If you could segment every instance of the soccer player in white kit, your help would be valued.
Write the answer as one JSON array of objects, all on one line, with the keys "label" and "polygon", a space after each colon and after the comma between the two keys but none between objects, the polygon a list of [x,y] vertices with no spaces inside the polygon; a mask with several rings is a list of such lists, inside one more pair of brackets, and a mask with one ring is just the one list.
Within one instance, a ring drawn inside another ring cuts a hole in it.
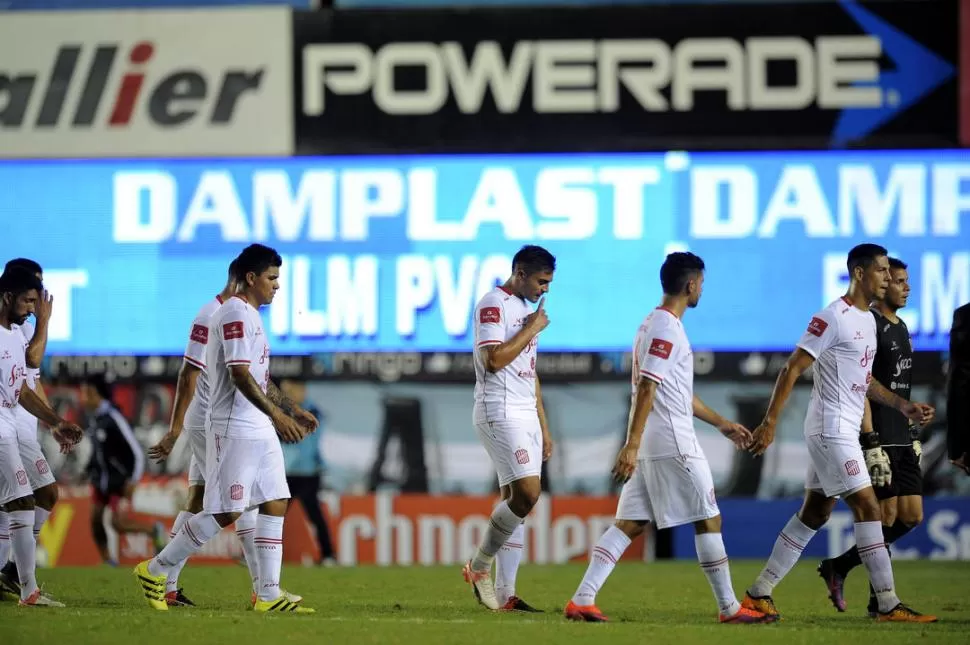
[{"label": "soccer player in white kit", "polygon": [[[34,538],[37,539],[44,524],[51,513],[58,499],[58,488],[38,440],[37,419],[20,406],[16,409],[19,450],[35,500],[35,519],[33,527]],[[35,324],[26,319],[23,324],[16,326],[24,336],[27,371],[27,386],[48,404],[45,392],[40,379],[40,366],[46,347],[48,324],[52,309],[52,297],[44,290],[34,307]],[[9,520],[6,514],[0,511],[0,566],[4,567],[0,573],[0,593],[5,592],[19,596],[19,578],[15,561],[10,559]],[[35,275],[39,281],[43,282],[42,267],[35,261],[24,258],[18,258],[6,262],[5,270],[19,267]]]},{"label": "soccer player in white kit", "polygon": [[9,539],[18,569],[20,588],[20,604],[24,606],[65,606],[42,594],[37,584],[35,572],[36,542],[33,533],[36,506],[27,471],[22,459],[18,439],[18,408],[22,407],[50,427],[63,452],[69,452],[84,434],[81,428],[60,418],[36,392],[26,385],[28,376],[24,337],[17,326],[22,325],[34,310],[44,288],[36,275],[25,269],[15,267],[4,271],[0,279],[0,505],[9,518]]},{"label": "soccer player in white kit", "polygon": [[[475,555],[463,568],[463,575],[476,597],[487,609],[532,612],[538,612],[515,595],[515,579],[522,555],[525,519],[540,497],[542,463],[551,456],[553,443],[547,425],[536,368],[537,336],[549,323],[542,301],[553,278],[556,258],[542,247],[527,244],[513,256],[511,277],[502,285],[485,294],[474,310],[474,361],[476,376],[473,415],[475,428],[497,472],[503,500],[493,509],[488,526]],[[491,568],[497,554],[497,585],[492,583]],[[539,304],[534,312],[528,302]]]},{"label": "soccer player in white kit", "polygon": [[284,396],[269,378],[270,348],[258,309],[274,300],[282,260],[275,250],[256,244],[246,247],[236,260],[235,277],[239,286],[236,294],[219,307],[210,318],[205,364],[209,391],[209,404],[206,425],[206,485],[202,512],[190,518],[171,542],[153,559],[140,563],[134,571],[152,608],[166,611],[165,588],[170,570],[194,553],[223,528],[236,521],[244,511],[257,506],[259,510],[254,539],[258,552],[258,596],[253,609],[262,612],[313,613],[312,609],[299,606],[281,593],[279,582],[282,559],[283,520],[289,496],[280,441],[297,442],[317,427],[316,419]]},{"label": "soccer player in white kit", "polygon": [[683,251],[667,255],[659,273],[664,294],[660,305],[645,318],[637,333],[633,350],[632,401],[626,440],[617,457],[612,473],[623,485],[616,513],[616,522],[596,542],[583,581],[563,611],[567,619],[589,622],[609,622],[595,604],[596,595],[631,542],[642,534],[648,521],[663,529],[693,522],[695,529],[695,546],[700,565],[712,588],[718,607],[718,618],[721,623],[771,623],[777,619],[741,606],[733,591],[728,560],[721,533],[721,522],[710,466],[697,440],[692,418],[711,424],[739,448],[746,448],[752,436],[747,429],[709,409],[693,392],[693,353],[681,320],[686,310],[697,306],[703,290],[704,264],[700,257]]},{"label": "soccer player in white kit", "polygon": [[[210,319],[219,307],[236,293],[235,273],[236,260],[229,265],[227,281],[222,291],[202,307],[193,320],[177,381],[176,391],[169,431],[157,444],[149,449],[149,456],[160,463],[167,458],[184,429],[190,444],[191,455],[188,476],[188,493],[185,510],[179,512],[171,530],[170,539],[174,539],[185,522],[194,515],[202,512],[205,486],[206,450],[205,422],[209,404],[209,387],[205,367]],[[240,542],[253,586],[251,602],[255,604],[258,584],[258,554],[255,542],[255,532],[258,513],[255,507],[241,514],[235,525],[235,530]],[[195,606],[185,595],[179,585],[179,576],[187,561],[183,560],[172,568],[167,577],[165,600],[169,606]],[[302,602],[302,597],[283,591],[292,602]]]},{"label": "soccer player in white kit", "polygon": [[814,365],[812,395],[803,428],[810,458],[804,502],[799,512],[790,519],[777,538],[766,566],[745,595],[744,606],[769,614],[778,615],[772,596],[773,589],[794,566],[810,540],[827,521],[837,500],[842,497],[853,513],[856,544],[878,601],[877,621],[931,623],[938,618],[921,614],[904,605],[896,595],[892,567],[882,530],[880,505],[871,484],[874,479],[879,486],[889,482],[890,464],[873,431],[860,436],[866,397],[897,410],[919,424],[932,417],[934,411],[930,406],[909,401],[890,392],[871,375],[877,344],[875,321],[869,310],[871,302],[884,298],[890,275],[886,248],[873,244],[861,244],[849,251],[847,263],[850,281],[846,294],[812,316],[807,328],[777,379],[764,419],[755,431],[750,451],[761,456],[774,439],[776,423],[799,376]]}]

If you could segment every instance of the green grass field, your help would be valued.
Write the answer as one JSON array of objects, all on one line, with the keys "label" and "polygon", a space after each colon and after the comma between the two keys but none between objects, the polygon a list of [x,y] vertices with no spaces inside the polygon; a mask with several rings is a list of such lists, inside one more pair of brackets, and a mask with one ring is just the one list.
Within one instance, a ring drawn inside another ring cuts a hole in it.
[{"label": "green grass field", "polygon": [[[260,645],[282,643],[372,643],[445,644],[487,642],[505,645],[556,643],[652,643],[747,645],[751,643],[808,644],[871,643],[875,645],[905,645],[917,638],[932,645],[970,643],[970,563],[902,562],[896,564],[896,579],[901,596],[917,610],[940,615],[940,623],[930,625],[876,624],[865,616],[867,594],[864,570],[852,574],[847,591],[849,612],[838,615],[829,603],[812,561],[803,561],[776,591],[775,598],[785,619],[776,625],[727,626],[716,624],[714,603],[705,578],[694,562],[621,563],[599,596],[599,605],[614,621],[609,624],[569,624],[559,613],[583,575],[584,565],[523,566],[519,576],[518,595],[547,612],[539,615],[491,614],[476,604],[457,567],[367,568],[316,569],[287,567],[283,576],[284,587],[305,596],[305,604],[319,610],[314,616],[257,615],[248,610],[248,577],[243,567],[187,567],[182,576],[186,594],[200,606],[162,612],[152,611],[143,600],[128,568],[43,569],[39,576],[46,590],[69,606],[64,609],[27,609],[10,602],[0,602],[0,642],[4,645],[106,645],[144,643],[183,645],[190,643]],[[736,589],[740,595],[759,570],[761,562],[731,562]]]}]

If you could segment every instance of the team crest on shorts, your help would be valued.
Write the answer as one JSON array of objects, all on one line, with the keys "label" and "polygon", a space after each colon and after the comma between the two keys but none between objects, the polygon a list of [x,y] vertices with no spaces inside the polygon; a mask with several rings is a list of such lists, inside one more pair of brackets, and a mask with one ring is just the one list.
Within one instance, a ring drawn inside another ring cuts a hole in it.
[{"label": "team crest on shorts", "polygon": [[45,459],[38,459],[35,464],[36,470],[41,474],[46,474],[49,472],[49,468],[48,464]]},{"label": "team crest on shorts", "polygon": [[515,455],[517,462],[521,465],[529,464],[530,458],[527,450],[521,448],[515,451]]},{"label": "team crest on shorts", "polygon": [[244,488],[242,485],[237,483],[230,486],[229,493],[230,491],[230,497],[233,501],[237,501],[241,500],[243,496]]},{"label": "team crest on shorts", "polygon": [[22,486],[28,485],[28,480],[27,473],[23,470],[19,470],[16,474],[17,482]]},{"label": "team crest on shorts", "polygon": [[859,463],[855,460],[850,460],[845,462],[844,466],[848,475],[851,476],[855,476],[861,473]]},{"label": "team crest on shorts", "polygon": [[709,491],[708,495],[708,499],[709,503],[713,506],[716,506],[716,498],[715,489],[712,487]]}]

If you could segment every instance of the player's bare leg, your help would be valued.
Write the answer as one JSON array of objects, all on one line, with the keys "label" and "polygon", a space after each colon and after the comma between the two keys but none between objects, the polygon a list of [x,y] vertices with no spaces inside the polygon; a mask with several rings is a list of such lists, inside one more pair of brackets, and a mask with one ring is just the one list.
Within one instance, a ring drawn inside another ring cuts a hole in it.
[{"label": "player's bare leg", "polygon": [[608,622],[608,618],[596,605],[596,596],[622,555],[632,542],[643,533],[648,522],[644,520],[636,520],[620,519],[600,536],[593,548],[588,566],[583,578],[576,592],[564,609],[564,614],[567,619],[586,622]]},{"label": "player's bare leg", "polygon": [[695,547],[699,563],[712,589],[719,609],[718,618],[721,623],[738,624],[748,624],[769,623],[778,620],[777,614],[769,614],[753,609],[742,607],[738,601],[733,589],[728,559],[721,531],[721,515],[695,522]]},{"label": "player's bare leg", "polygon": [[475,556],[463,567],[463,577],[470,584],[477,600],[490,610],[503,609],[496,596],[496,591],[491,578],[491,568],[496,555],[502,547],[520,527],[537,502],[541,492],[540,476],[528,476],[509,483],[510,496],[496,505],[490,517],[489,523]]},{"label": "player's bare leg", "polygon": [[[525,526],[523,520],[495,556],[496,569],[495,590],[498,603],[502,610],[532,613],[541,613],[541,611],[531,606],[516,595],[516,579],[519,566],[521,562],[524,546]],[[502,500],[507,502],[512,496],[511,485],[501,486],[501,494]]]},{"label": "player's bare leg", "polygon": [[[204,484],[193,484],[188,487],[188,496],[185,509],[178,514],[169,535],[170,540],[174,539],[187,521],[197,514],[202,512],[202,507],[205,489]],[[179,585],[179,577],[188,559],[178,562],[169,572],[167,577],[165,598],[168,606],[195,606],[193,602],[183,594],[183,590]]]}]

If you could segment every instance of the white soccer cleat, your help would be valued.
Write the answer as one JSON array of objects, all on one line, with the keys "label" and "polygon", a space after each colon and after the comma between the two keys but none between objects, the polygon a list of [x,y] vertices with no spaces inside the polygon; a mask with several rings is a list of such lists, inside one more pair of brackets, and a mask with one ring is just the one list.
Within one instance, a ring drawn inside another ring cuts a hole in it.
[{"label": "white soccer cleat", "polygon": [[479,602],[490,610],[497,611],[500,607],[496,595],[493,580],[492,582],[490,571],[476,571],[472,569],[470,560],[464,566],[462,572],[465,581],[471,585],[474,595]]},{"label": "white soccer cleat", "polygon": [[40,589],[36,589],[28,598],[20,601],[19,606],[40,607],[65,607],[65,604],[54,600],[42,594]]}]

